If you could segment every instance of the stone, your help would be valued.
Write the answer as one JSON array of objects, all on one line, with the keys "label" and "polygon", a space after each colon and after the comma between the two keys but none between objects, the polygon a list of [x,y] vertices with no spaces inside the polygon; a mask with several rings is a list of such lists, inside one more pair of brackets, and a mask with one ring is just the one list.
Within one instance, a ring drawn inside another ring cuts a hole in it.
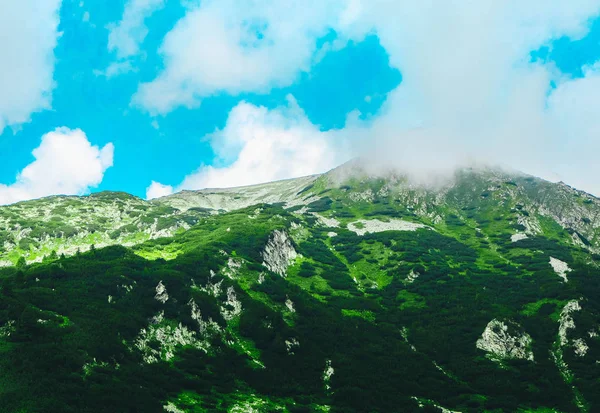
[{"label": "stone", "polygon": [[489,322],[481,336],[476,343],[477,348],[487,352],[490,358],[502,360],[509,359],[522,359],[532,361],[534,358],[531,350],[532,338],[526,333],[521,331],[522,329],[516,324],[511,322],[507,323],[494,318]]},{"label": "stone", "polygon": [[271,271],[283,277],[287,276],[287,269],[288,267],[298,255],[294,248],[290,239],[284,231],[274,230],[266,245],[262,254],[264,260],[263,265]]}]

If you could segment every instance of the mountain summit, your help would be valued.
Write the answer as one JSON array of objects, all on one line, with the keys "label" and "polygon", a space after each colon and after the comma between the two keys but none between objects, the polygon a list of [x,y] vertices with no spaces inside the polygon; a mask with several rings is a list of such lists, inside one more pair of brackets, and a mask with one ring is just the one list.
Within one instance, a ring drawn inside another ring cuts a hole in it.
[{"label": "mountain summit", "polygon": [[171,412],[231,411],[436,412],[572,412],[600,410],[600,367],[599,199],[561,183],[552,183],[524,174],[493,169],[464,168],[434,185],[419,185],[399,172],[371,173],[354,161],[324,174],[240,188],[185,191],[148,202],[123,193],[104,192],[83,197],[52,197],[0,207],[0,294],[0,326],[1,376],[0,405],[11,411],[112,412],[116,411]]}]

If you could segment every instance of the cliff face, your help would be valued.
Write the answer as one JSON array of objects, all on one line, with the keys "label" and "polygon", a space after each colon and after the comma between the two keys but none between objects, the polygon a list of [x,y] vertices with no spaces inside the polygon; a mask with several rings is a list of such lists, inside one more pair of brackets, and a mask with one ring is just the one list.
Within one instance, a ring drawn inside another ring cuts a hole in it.
[{"label": "cliff face", "polygon": [[266,245],[262,254],[264,261],[263,265],[271,271],[285,277],[289,266],[297,256],[297,254],[287,234],[283,231],[275,230],[271,235]]}]

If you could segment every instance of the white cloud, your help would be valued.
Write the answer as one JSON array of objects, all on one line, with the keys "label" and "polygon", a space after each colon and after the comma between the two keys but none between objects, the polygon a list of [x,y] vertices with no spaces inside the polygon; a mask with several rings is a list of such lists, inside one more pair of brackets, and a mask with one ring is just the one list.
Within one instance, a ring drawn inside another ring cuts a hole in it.
[{"label": "white cloud", "polygon": [[146,198],[148,200],[165,196],[172,194],[174,191],[173,187],[169,185],[164,185],[156,181],[152,181],[150,186],[146,190]]},{"label": "white cloud", "polygon": [[158,10],[164,6],[166,0],[128,0],[125,6],[122,18],[117,24],[114,24],[109,27],[108,50],[116,52],[118,58],[123,59],[138,54],[140,45],[148,34],[148,30],[143,21],[154,12]]},{"label": "white cloud", "polygon": [[[332,0],[320,2],[259,0],[241,4],[232,0],[205,1],[190,10],[165,38],[161,48],[166,68],[152,82],[141,85],[133,101],[152,112],[166,113],[178,106],[197,107],[202,97],[218,93],[267,92],[273,87],[291,84],[300,71],[307,70],[325,52],[317,50],[315,39],[334,28],[339,40],[321,50],[331,50],[343,46],[348,39],[359,39],[374,32],[389,55],[391,65],[402,71],[403,81],[389,96],[378,117],[370,121],[349,123],[340,133],[322,133],[294,110],[278,109],[273,111],[242,104],[232,111],[227,127],[213,138],[224,167],[204,166],[184,181],[183,187],[228,186],[305,174],[294,161],[281,164],[279,151],[273,149],[280,140],[294,149],[289,150],[292,160],[301,158],[302,142],[318,143],[317,158],[324,159],[336,151],[340,141],[352,141],[356,155],[372,154],[372,162],[405,168],[415,175],[428,175],[433,171],[444,172],[466,162],[499,163],[549,178],[558,176],[599,195],[600,164],[592,156],[600,149],[593,131],[599,130],[600,106],[594,97],[600,92],[599,67],[588,68],[585,79],[564,79],[551,64],[531,63],[530,52],[564,35],[577,39],[588,33],[590,21],[600,13],[600,0],[505,0],[400,2],[387,0]],[[312,172],[329,163],[304,160]],[[559,82],[556,91],[550,88],[551,79]]]},{"label": "white cloud", "polygon": [[129,60],[113,62],[104,70],[94,70],[93,73],[97,76],[104,76],[109,78],[123,74],[136,71],[136,70]]},{"label": "white cloud", "polygon": [[[363,30],[374,27],[393,64],[403,73],[403,82],[389,97],[380,117],[362,130],[365,144],[361,149],[374,149],[377,161],[399,166],[421,175],[437,170],[444,170],[469,161],[500,163],[546,177],[564,174],[555,167],[560,160],[573,175],[583,175],[591,163],[579,168],[577,155],[566,157],[560,146],[567,137],[556,128],[557,112],[549,109],[550,79],[557,77],[553,66],[530,63],[529,52],[561,36],[582,37],[589,29],[589,20],[600,13],[600,0],[582,0],[570,2],[534,0],[525,2],[484,0],[475,2],[454,1],[401,4],[380,0],[362,4],[364,13],[359,23],[364,25]],[[600,115],[600,108],[597,104],[591,111]],[[566,130],[577,125],[563,122]]]},{"label": "white cloud", "polygon": [[295,80],[300,71],[309,69],[315,51],[317,38],[326,34],[329,28],[338,28],[349,23],[353,15],[342,16],[347,7],[345,0],[322,1],[318,0],[304,0],[280,1],[258,0],[243,2],[232,0],[205,0],[199,6],[190,9],[165,38],[160,50],[164,58],[166,68],[153,81],[141,85],[134,99],[135,103],[154,113],[166,113],[178,106],[194,107],[199,104],[200,98],[222,92],[233,94],[248,91],[268,91],[271,87],[288,85]]},{"label": "white cloud", "polygon": [[86,193],[90,187],[94,187],[100,184],[107,168],[112,167],[114,147],[111,142],[102,148],[91,145],[84,132],[79,129],[58,128],[54,131],[43,135],[40,146],[33,150],[34,161],[25,167],[17,176],[15,183],[8,185],[0,184],[0,204],[7,204],[19,201],[56,194],[65,194],[70,195]]},{"label": "white cloud", "polygon": [[20,0],[3,2],[0,17],[0,53],[2,60],[0,64],[0,134],[6,126],[15,126],[29,121],[31,113],[51,107],[51,93],[54,86],[53,78],[54,64],[54,51],[59,35],[58,31],[60,0]]},{"label": "white cloud", "polygon": [[239,104],[231,111],[225,128],[214,133],[211,138],[216,155],[215,163],[224,166],[202,166],[195,172],[185,178],[179,189],[195,189],[211,187],[228,187],[260,183],[323,172],[347,159],[347,152],[341,147],[334,148],[333,143],[337,138],[334,132],[323,132],[309,122],[304,114],[290,97],[288,106],[270,110],[243,102]]},{"label": "white cloud", "polygon": [[560,178],[571,185],[588,190],[600,197],[600,183],[598,179],[600,175],[600,165],[598,161],[598,155],[600,151],[600,141],[599,137],[600,125],[600,104],[598,100],[600,93],[600,64],[586,69],[584,78],[564,82],[560,84],[550,97],[548,102],[549,112],[553,120],[556,133],[553,144],[559,156],[555,158],[554,170]]},{"label": "white cloud", "polygon": [[149,17],[156,11],[164,7],[166,0],[127,0],[121,20],[108,26],[109,31],[108,44],[108,50],[116,53],[117,61],[110,64],[107,69],[97,73],[111,77],[135,70],[130,61],[130,58],[140,53],[140,46],[148,34],[148,29],[144,23],[145,19]]}]

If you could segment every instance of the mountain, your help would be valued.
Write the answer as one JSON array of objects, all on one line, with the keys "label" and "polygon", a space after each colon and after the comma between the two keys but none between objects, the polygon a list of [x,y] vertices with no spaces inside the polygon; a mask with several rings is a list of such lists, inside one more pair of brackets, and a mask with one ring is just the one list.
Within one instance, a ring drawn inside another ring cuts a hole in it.
[{"label": "mountain", "polygon": [[422,186],[396,172],[374,172],[353,161],[325,174],[241,188],[186,191],[148,202],[124,193],[105,192],[84,197],[52,197],[0,207],[0,308],[0,404],[6,412],[313,412],[600,412],[600,237],[600,200],[562,183],[551,183],[532,176],[490,168],[462,169],[444,181]]}]

